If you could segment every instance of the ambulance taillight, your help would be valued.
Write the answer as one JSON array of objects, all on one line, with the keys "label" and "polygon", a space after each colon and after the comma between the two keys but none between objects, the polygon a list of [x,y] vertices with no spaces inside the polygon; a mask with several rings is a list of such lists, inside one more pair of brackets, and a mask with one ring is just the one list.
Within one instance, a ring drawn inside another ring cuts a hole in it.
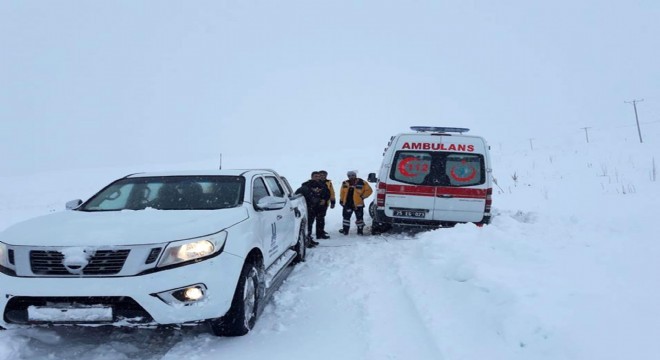
[{"label": "ambulance taillight", "polygon": [[491,210],[492,198],[492,188],[488,188],[487,191],[486,199],[485,204],[485,208],[484,213],[488,215],[490,215]]},{"label": "ambulance taillight", "polygon": [[386,183],[382,182],[377,183],[376,200],[376,205],[379,207],[383,207],[385,206],[386,188]]},{"label": "ambulance taillight", "polygon": [[481,222],[477,223],[475,224],[480,227],[486,224],[489,224],[491,219],[491,215],[492,195],[492,188],[488,188],[487,190],[485,204],[484,212],[484,216]]}]

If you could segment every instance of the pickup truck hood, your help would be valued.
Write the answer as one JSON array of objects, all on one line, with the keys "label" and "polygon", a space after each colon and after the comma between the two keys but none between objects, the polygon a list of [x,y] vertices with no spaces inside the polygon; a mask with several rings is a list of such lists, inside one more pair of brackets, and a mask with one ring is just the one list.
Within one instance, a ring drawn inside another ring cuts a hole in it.
[{"label": "pickup truck hood", "polygon": [[94,212],[68,211],[46,215],[19,223],[10,227],[0,234],[0,241],[8,244],[22,246],[105,246],[154,244],[203,236],[223,230],[248,218],[248,211],[242,207],[213,210],[158,210],[154,209]]}]

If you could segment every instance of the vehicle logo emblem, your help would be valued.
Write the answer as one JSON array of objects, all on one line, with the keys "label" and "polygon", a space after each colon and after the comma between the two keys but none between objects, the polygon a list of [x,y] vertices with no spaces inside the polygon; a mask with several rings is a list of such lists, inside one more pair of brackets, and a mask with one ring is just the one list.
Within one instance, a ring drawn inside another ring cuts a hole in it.
[{"label": "vehicle logo emblem", "polygon": [[452,178],[459,182],[468,182],[472,180],[476,177],[477,173],[476,168],[472,165],[468,164],[464,159],[461,164],[451,167],[450,173]]},{"label": "vehicle logo emblem", "polygon": [[93,250],[91,250],[80,248],[69,248],[62,251],[63,257],[62,263],[65,268],[70,274],[75,275],[81,275],[86,266],[89,264],[89,261],[93,255]]}]

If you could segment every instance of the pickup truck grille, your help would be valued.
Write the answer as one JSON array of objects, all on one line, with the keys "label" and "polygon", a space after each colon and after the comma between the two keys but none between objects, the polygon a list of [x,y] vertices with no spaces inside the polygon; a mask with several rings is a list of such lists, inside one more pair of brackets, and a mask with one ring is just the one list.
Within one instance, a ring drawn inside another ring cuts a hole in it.
[{"label": "pickup truck grille", "polygon": [[100,250],[96,251],[87,264],[80,275],[70,273],[63,264],[64,255],[57,251],[48,251],[34,250],[30,252],[30,263],[33,274],[38,275],[66,276],[105,275],[114,275],[120,272],[128,256],[130,250]]}]

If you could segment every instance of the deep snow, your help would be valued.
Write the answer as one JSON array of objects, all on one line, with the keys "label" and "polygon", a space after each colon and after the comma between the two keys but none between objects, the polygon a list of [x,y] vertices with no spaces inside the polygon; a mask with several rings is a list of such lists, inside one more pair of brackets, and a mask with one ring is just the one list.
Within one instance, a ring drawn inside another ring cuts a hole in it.
[{"label": "deep snow", "polygon": [[[468,224],[410,236],[405,234],[358,237],[337,234],[342,219],[338,209],[330,210],[327,223],[332,237],[308,253],[308,260],[296,268],[267,307],[252,333],[240,338],[215,338],[202,327],[179,330],[166,329],[48,328],[14,329],[0,332],[0,359],[205,359],[212,358],[271,359],[611,359],[656,359],[660,351],[660,261],[660,248],[654,226],[660,189],[654,169],[660,159],[657,131],[643,144],[619,139],[620,143],[547,142],[535,149],[503,151],[493,146],[493,164],[496,183],[493,205],[496,213],[492,225],[481,228]],[[26,218],[62,210],[65,202],[77,197],[87,197],[106,183],[131,171],[157,169],[149,168],[79,169],[0,178],[0,230]],[[327,168],[337,190],[346,170],[357,170],[360,178],[377,169],[381,154],[347,152],[315,153],[315,159],[293,163],[288,159],[225,159],[234,167],[270,166],[289,178],[295,186],[305,180],[312,169]],[[214,159],[188,164],[172,164],[171,169],[216,167]]]}]

